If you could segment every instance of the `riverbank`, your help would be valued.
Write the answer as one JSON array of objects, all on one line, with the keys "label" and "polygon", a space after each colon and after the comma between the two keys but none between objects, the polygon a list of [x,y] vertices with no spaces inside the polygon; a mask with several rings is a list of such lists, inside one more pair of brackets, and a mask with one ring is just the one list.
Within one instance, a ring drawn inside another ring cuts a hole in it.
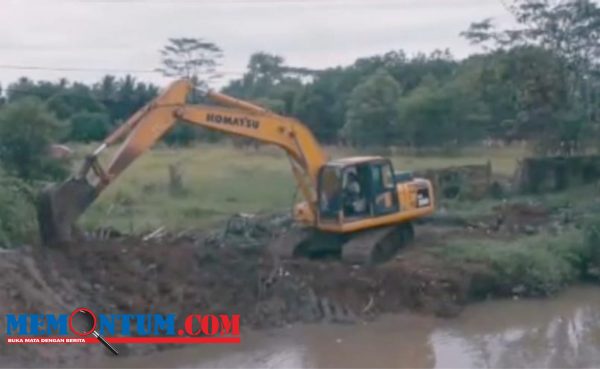
[{"label": "riverbank", "polygon": [[504,299],[471,304],[455,319],[442,319],[423,314],[405,313],[382,316],[371,322],[354,325],[328,324],[304,324],[259,331],[245,330],[241,345],[231,346],[199,345],[155,353],[148,356],[117,359],[109,357],[93,363],[88,367],[134,368],[163,368],[168,367],[191,368],[428,368],[519,368],[524,367],[547,368],[591,368],[600,366],[600,352],[596,343],[600,327],[598,316],[600,309],[600,288],[593,285],[576,285],[542,301],[535,299],[520,300]]},{"label": "riverbank", "polygon": [[[431,316],[456,317],[467,303],[498,297],[522,297],[551,295],[570,284],[594,278],[597,269],[598,225],[577,207],[566,216],[564,208],[548,208],[535,203],[503,202],[474,217],[443,213],[416,226],[416,240],[394,259],[382,265],[368,266],[347,265],[336,260],[277,259],[265,247],[275,230],[280,230],[290,222],[284,217],[270,214],[233,218],[229,226],[206,231],[190,231],[176,234],[160,233],[152,236],[120,236],[115,234],[105,239],[91,239],[64,251],[24,248],[0,254],[0,313],[29,312],[33,313],[68,312],[79,306],[86,306],[97,312],[142,313],[176,313],[180,318],[190,313],[238,313],[245,329],[265,329],[299,323],[358,323],[372,320],[384,314],[412,311]],[[55,366],[77,366],[85,357],[106,354],[96,347],[9,346],[1,345],[2,365]],[[165,347],[132,345],[120,348],[124,356],[146,354]]]}]

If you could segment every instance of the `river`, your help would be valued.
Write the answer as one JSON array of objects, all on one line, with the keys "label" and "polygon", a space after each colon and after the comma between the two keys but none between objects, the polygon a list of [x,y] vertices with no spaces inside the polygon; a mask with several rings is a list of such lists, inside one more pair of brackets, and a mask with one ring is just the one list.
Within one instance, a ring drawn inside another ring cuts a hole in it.
[{"label": "river", "polygon": [[558,367],[563,368],[600,367],[600,288],[591,286],[571,288],[554,298],[535,300],[521,300],[491,301],[471,305],[456,319],[443,319],[411,314],[382,317],[368,324],[346,325],[300,325],[267,331],[243,332],[241,346],[196,346],[170,350],[144,357],[112,358],[101,366],[124,367],[234,368],[239,367],[257,368],[360,367],[424,367],[428,368],[485,367]]}]

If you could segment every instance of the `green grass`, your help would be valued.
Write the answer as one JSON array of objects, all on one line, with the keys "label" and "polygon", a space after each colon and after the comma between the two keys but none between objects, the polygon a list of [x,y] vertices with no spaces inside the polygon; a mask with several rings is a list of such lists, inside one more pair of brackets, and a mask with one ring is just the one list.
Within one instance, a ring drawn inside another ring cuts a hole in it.
[{"label": "green grass", "polygon": [[535,296],[555,293],[563,287],[586,276],[590,269],[597,266],[597,256],[600,245],[593,237],[598,237],[597,227],[599,223],[595,221],[594,226],[587,224],[585,233],[576,229],[572,229],[557,235],[544,234],[518,239],[508,242],[489,240],[456,240],[445,246],[437,248],[431,251],[446,260],[457,265],[466,265],[470,263],[481,263],[489,266],[498,289],[510,293],[516,290],[525,295]]},{"label": "green grass", "polygon": [[[181,150],[157,149],[141,157],[110,186],[106,190],[84,216],[83,223],[91,226],[108,225],[131,231],[142,231],[163,225],[176,229],[204,226],[236,212],[255,212],[263,210],[289,207],[292,203],[295,188],[284,158],[208,146]],[[182,173],[184,193],[174,196],[168,192],[168,164],[179,163]]]},{"label": "green grass", "polygon": [[[141,157],[110,186],[83,216],[82,223],[87,227],[111,226],[121,230],[137,232],[146,231],[163,225],[173,229],[181,229],[207,226],[237,212],[256,212],[264,210],[290,209],[296,189],[287,158],[282,151],[274,147],[265,147],[258,149],[236,149],[229,145],[223,144],[199,144],[192,148],[176,149],[162,147],[154,149]],[[413,170],[470,164],[484,164],[490,159],[494,171],[506,175],[512,174],[516,165],[516,160],[525,153],[520,149],[490,150],[478,150],[472,149],[461,154],[447,155],[411,155],[391,154],[396,170]],[[185,193],[177,196],[171,195],[168,190],[168,164],[179,163],[182,170]],[[358,151],[344,148],[327,148],[328,153],[334,158],[362,154],[383,154],[375,150]],[[78,158],[92,151],[94,146],[77,147]],[[112,151],[103,155],[105,161]]]},{"label": "green grass", "polygon": [[[561,191],[536,194],[514,195],[507,195],[506,200],[512,203],[526,203],[541,204],[546,208],[550,210],[565,209],[574,209],[584,217],[600,211],[600,203],[594,200],[599,192],[595,184],[574,187]],[[476,219],[478,216],[491,214],[495,211],[492,209],[502,203],[502,200],[491,198],[485,198],[477,201],[456,199],[448,200],[441,200],[438,204],[438,208],[445,208],[450,214],[470,219]]]},{"label": "green grass", "polygon": [[[164,226],[172,230],[207,227],[237,212],[254,212],[290,209],[296,189],[287,159],[279,149],[268,147],[258,149],[237,149],[225,144],[201,144],[191,148],[181,149],[157,148],[142,156],[110,186],[84,215],[83,224],[89,227],[110,226],[129,232],[145,232]],[[516,288],[526,295],[544,295],[553,293],[600,265],[600,222],[592,219],[585,232],[573,229],[558,235],[541,234],[508,242],[472,238],[454,241],[445,247],[433,248],[429,251],[442,260],[461,266],[477,263],[485,265],[492,274],[496,287],[483,290],[502,290],[510,294]],[[460,155],[446,156],[423,156],[393,155],[392,159],[397,170],[411,170],[470,164],[482,164],[490,160],[494,170],[509,176],[514,170],[519,151],[482,151],[470,150]],[[510,201],[532,201],[541,202],[548,207],[583,206],[590,202],[592,186],[552,194],[513,197]],[[498,200],[487,199],[478,202],[466,201],[448,201],[451,212],[464,215],[489,214]],[[172,196],[168,190],[168,164],[179,163],[182,170],[184,193]],[[335,148],[328,150],[334,157],[367,153]],[[92,151],[92,147],[80,148],[77,153]]]},{"label": "green grass", "polygon": [[465,148],[458,152],[444,153],[419,154],[419,155],[396,152],[393,150],[375,150],[365,149],[359,150],[353,149],[327,148],[329,153],[334,157],[348,156],[360,154],[376,154],[386,156],[391,158],[396,170],[412,170],[433,169],[456,166],[482,164],[491,163],[494,173],[506,176],[512,176],[517,166],[517,160],[526,156],[528,152],[525,148],[521,147],[495,148],[486,149],[475,147],[473,148]]}]

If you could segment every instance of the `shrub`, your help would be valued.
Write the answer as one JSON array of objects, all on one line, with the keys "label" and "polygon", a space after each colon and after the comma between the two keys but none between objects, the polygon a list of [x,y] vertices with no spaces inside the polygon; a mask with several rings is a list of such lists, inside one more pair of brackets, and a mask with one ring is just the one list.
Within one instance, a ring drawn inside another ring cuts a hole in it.
[{"label": "shrub", "polygon": [[489,265],[496,277],[502,291],[492,291],[490,292],[511,293],[518,290],[522,294],[535,296],[553,294],[566,285],[580,278],[586,273],[590,250],[581,232],[577,230],[570,230],[556,236],[545,234],[524,238],[509,242],[477,240],[472,240],[456,242],[437,250],[438,254],[450,261],[457,263],[478,262]]},{"label": "shrub", "polygon": [[109,132],[110,128],[110,120],[108,114],[102,113],[81,112],[73,115],[70,120],[71,124],[71,131],[69,135],[70,140],[86,142],[97,141],[103,140]]},{"label": "shrub", "polygon": [[32,188],[24,182],[18,179],[4,176],[0,173],[0,208],[0,247],[5,248],[13,247],[25,243],[35,242],[37,233],[36,210],[34,204],[34,192]]},{"label": "shrub", "polygon": [[25,98],[4,106],[0,112],[0,162],[9,174],[26,180],[47,179],[54,179],[62,177],[67,173],[67,169],[63,167],[57,161],[50,158],[48,154],[48,147],[62,136],[64,126],[54,115],[49,112],[44,104],[35,98]]},{"label": "shrub", "polygon": [[593,277],[600,278],[600,216],[592,216],[584,222],[584,241],[586,256],[586,266],[585,264],[586,272],[589,277]]}]

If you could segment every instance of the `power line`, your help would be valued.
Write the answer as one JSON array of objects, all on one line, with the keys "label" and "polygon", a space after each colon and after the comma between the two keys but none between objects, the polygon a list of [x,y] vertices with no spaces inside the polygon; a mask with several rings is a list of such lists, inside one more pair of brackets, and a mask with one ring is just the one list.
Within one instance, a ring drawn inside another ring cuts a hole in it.
[{"label": "power line", "polygon": [[[157,70],[145,69],[128,69],[106,68],[93,68],[71,67],[53,67],[26,65],[0,64],[0,69],[13,70],[34,70],[47,71],[70,72],[82,72],[105,73],[124,73],[137,74],[141,73],[146,74],[160,74],[161,72]],[[243,75],[244,71],[224,71],[218,73],[225,75]]]},{"label": "power line", "polygon": [[115,73],[158,73],[154,70],[130,69],[123,69],[101,68],[92,68],[70,67],[50,67],[40,66],[26,65],[22,65],[0,64],[0,69],[23,70],[35,70],[50,71],[73,72],[92,72]]}]

